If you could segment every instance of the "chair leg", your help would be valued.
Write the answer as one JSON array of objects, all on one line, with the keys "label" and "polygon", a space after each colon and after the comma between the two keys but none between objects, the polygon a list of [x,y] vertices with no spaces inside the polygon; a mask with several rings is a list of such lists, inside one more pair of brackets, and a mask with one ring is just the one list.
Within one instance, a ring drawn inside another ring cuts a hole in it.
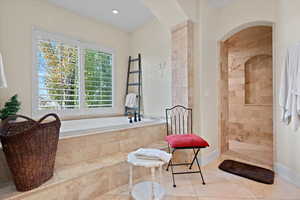
[{"label": "chair leg", "polygon": [[172,160],[170,165],[171,167],[172,177],[173,183],[173,187],[176,187],[174,173],[173,169]]},{"label": "chair leg", "polygon": [[169,167],[171,163],[171,160],[170,160],[167,166],[166,171],[169,171]]},{"label": "chair leg", "polygon": [[[170,160],[167,166],[166,171],[170,170],[169,169],[170,163],[171,165],[171,160]],[[168,144],[168,149],[169,153],[171,153],[170,146]]]},{"label": "chair leg", "polygon": [[198,152],[199,154],[200,149],[196,150],[198,151],[196,153],[194,148],[193,147],[194,157],[190,165],[189,169],[191,170],[196,158],[197,158]]},{"label": "chair leg", "polygon": [[[168,172],[168,168],[171,167],[172,177],[173,183],[173,187],[176,187],[174,173],[172,161],[172,157],[171,160],[170,159],[167,169]],[[173,149],[172,154],[173,155],[176,150],[177,149]],[[170,152],[170,147],[169,150]]]},{"label": "chair leg", "polygon": [[[204,180],[203,176],[199,162],[197,156],[196,157],[196,162],[198,166],[201,177],[203,184],[204,186],[206,184]],[[198,153],[200,150],[201,149],[198,149]]]}]

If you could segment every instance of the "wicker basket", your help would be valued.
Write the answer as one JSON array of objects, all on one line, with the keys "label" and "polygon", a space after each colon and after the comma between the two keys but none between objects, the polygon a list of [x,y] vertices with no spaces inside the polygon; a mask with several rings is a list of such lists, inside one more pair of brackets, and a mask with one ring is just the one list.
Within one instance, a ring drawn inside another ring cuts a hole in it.
[{"label": "wicker basket", "polygon": [[[36,188],[48,180],[53,176],[55,160],[61,123],[60,120],[56,114],[49,114],[37,121],[35,121],[27,117],[19,115],[12,116],[2,122],[0,129],[0,138],[7,162],[12,174],[16,187],[18,191],[27,191]],[[42,122],[49,117],[54,117],[56,121],[46,122]],[[13,119],[22,118],[27,121],[18,122]]]}]

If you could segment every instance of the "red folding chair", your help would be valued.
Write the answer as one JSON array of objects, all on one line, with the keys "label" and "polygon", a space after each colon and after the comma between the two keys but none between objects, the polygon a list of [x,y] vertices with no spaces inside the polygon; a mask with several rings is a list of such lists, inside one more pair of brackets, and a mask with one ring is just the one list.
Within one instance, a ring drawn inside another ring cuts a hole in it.
[{"label": "red folding chair", "polygon": [[[166,117],[167,135],[165,139],[168,143],[169,151],[173,155],[175,151],[185,149],[189,149],[193,150],[194,156],[190,163],[173,163],[172,158],[167,167],[167,172],[171,166],[171,168],[173,183],[173,187],[176,187],[174,175],[185,174],[200,173],[201,178],[204,186],[205,182],[202,174],[200,165],[197,157],[201,149],[209,146],[209,144],[203,139],[197,135],[193,134],[192,117],[192,109],[182,106],[178,105],[174,107],[166,110]],[[173,166],[181,166],[183,165],[188,165],[190,171],[174,172]],[[192,167],[196,161],[199,170],[195,171],[191,171]]]}]

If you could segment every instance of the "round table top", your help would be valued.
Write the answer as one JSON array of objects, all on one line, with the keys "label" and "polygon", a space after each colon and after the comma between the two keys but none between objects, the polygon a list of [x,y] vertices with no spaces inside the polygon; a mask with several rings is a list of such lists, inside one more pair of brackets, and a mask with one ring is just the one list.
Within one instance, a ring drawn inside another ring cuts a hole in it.
[{"label": "round table top", "polygon": [[127,161],[131,164],[135,166],[145,167],[149,168],[156,167],[160,167],[164,165],[165,163],[165,162],[157,160],[152,160],[140,159],[135,156],[134,152],[132,152],[128,154],[128,158]]}]

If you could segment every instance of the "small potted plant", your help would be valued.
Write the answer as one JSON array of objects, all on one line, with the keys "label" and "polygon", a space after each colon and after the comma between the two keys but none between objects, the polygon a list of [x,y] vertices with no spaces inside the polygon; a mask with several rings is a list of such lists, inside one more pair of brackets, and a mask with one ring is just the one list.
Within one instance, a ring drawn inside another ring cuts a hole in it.
[{"label": "small potted plant", "polygon": [[18,114],[17,113],[20,109],[21,104],[18,100],[18,96],[17,95],[13,95],[15,96],[11,97],[9,101],[5,103],[4,108],[0,110],[0,118],[1,120],[5,120],[8,117],[14,115]]}]

